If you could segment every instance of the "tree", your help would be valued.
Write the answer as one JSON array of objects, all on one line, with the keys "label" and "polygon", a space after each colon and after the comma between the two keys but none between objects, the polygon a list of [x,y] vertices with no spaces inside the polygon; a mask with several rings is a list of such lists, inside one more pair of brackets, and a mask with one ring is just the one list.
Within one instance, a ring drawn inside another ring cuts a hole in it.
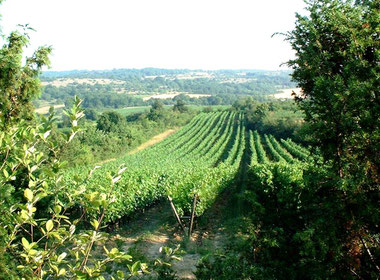
[{"label": "tree", "polygon": [[374,180],[380,183],[379,174],[379,146],[375,144],[380,140],[379,127],[380,123],[379,74],[379,1],[358,1],[318,0],[309,6],[310,17],[297,16],[297,24],[295,30],[287,34],[287,39],[296,52],[296,59],[289,61],[289,65],[294,69],[293,78],[303,90],[303,95],[295,99],[306,114],[306,121],[310,123],[315,145],[319,147],[325,159],[334,161],[334,167],[340,177],[357,172],[368,174]]},{"label": "tree", "polygon": [[[67,135],[61,134],[53,136],[54,113],[51,108],[49,117],[41,116],[41,119],[33,119],[33,111],[29,109],[34,93],[38,93],[37,70],[31,74],[28,62],[26,67],[21,66],[20,60],[13,61],[14,56],[22,56],[22,48],[10,53],[3,49],[9,49],[9,45],[2,48],[0,72],[13,79],[7,81],[1,77],[0,90],[2,94],[2,109],[0,133],[0,279],[104,279],[104,274],[114,279],[130,279],[148,271],[146,264],[139,262],[132,262],[132,257],[114,248],[104,248],[104,254],[93,256],[94,245],[105,241],[105,237],[101,230],[103,226],[103,218],[113,202],[113,190],[126,168],[122,167],[113,174],[109,174],[109,189],[105,192],[86,192],[86,181],[78,178],[69,183],[61,180],[65,163],[60,161],[58,157],[67,144],[71,142],[79,130],[78,122],[85,115],[79,105],[83,102],[75,96],[72,109],[65,112],[71,122],[71,130]],[[165,247],[165,258],[154,266],[160,276],[170,273],[168,264],[171,259],[176,258],[177,251]],[[87,227],[87,222],[78,230],[79,224],[90,209],[100,214],[90,221],[91,227]],[[79,220],[65,215],[73,210],[77,202],[83,211]],[[109,268],[115,263],[123,263],[124,271]],[[21,118],[25,116],[32,116],[27,121]],[[42,64],[37,63],[37,69],[41,68]],[[6,71],[14,72],[21,75],[14,75]],[[88,174],[89,178],[97,166]],[[27,40],[21,36],[20,42]],[[61,144],[57,139],[64,139]]]},{"label": "tree", "polygon": [[[100,256],[97,252],[95,258],[92,253],[94,246],[104,242],[105,236],[101,231],[104,216],[114,201],[113,191],[126,167],[120,167],[114,174],[109,174],[108,191],[92,192],[86,191],[86,182],[98,166],[91,170],[86,179],[73,178],[72,182],[61,181],[65,162],[60,161],[58,156],[80,130],[78,122],[85,115],[80,107],[82,101],[75,96],[71,110],[64,111],[71,123],[71,129],[67,135],[59,132],[52,133],[54,126],[54,112],[52,107],[48,117],[35,118],[31,101],[40,91],[38,75],[44,65],[48,64],[51,48],[39,48],[32,57],[26,59],[26,64],[22,66],[23,49],[27,44],[27,34],[22,35],[14,31],[8,38],[8,43],[0,49],[0,263],[0,279],[103,279],[107,277],[122,279],[140,278],[141,274],[147,272],[146,264],[139,262],[132,262],[132,257],[114,248],[104,248],[104,253]],[[178,259],[178,249],[174,250],[164,247],[164,258],[157,260],[154,266],[159,277],[170,276],[169,262],[174,258]],[[100,215],[89,220],[78,229],[79,224],[90,209]],[[82,215],[76,219],[71,215],[76,206],[83,210]],[[123,263],[124,270],[110,269],[115,263]],[[91,227],[87,226],[90,221]],[[66,216],[70,212],[70,217]]]},{"label": "tree", "polygon": [[[296,97],[296,101],[305,114],[310,130],[312,144],[321,150],[327,169],[334,174],[325,177],[331,181],[328,192],[332,208],[339,212],[340,219],[333,227],[335,232],[340,232],[341,236],[335,236],[336,240],[340,240],[343,254],[342,261],[354,276],[366,278],[380,273],[378,245],[375,240],[380,220],[378,208],[380,153],[380,128],[379,69],[380,65],[379,38],[379,26],[380,2],[376,0],[360,1],[316,0],[308,4],[309,17],[298,15],[295,29],[287,34],[287,39],[296,53],[296,58],[287,63],[294,69],[293,78],[303,90],[302,96]],[[325,237],[332,239],[333,235]],[[321,198],[326,194],[320,193]],[[338,210],[339,203],[342,207]]]},{"label": "tree", "polygon": [[85,111],[85,118],[89,120],[95,121],[99,118],[98,117],[96,110],[92,108],[87,108]]},{"label": "tree", "polygon": [[99,118],[97,122],[97,129],[101,130],[105,132],[117,132],[121,130],[125,125],[125,120],[121,114],[117,112],[113,111],[108,111],[110,112],[104,112]]},{"label": "tree", "polygon": [[[252,166],[247,175],[248,185],[253,186],[244,193],[251,210],[243,231],[247,239],[237,255],[221,255],[206,260],[198,266],[200,279],[210,279],[218,275],[228,275],[223,279],[377,279],[380,272],[379,259],[380,254],[378,236],[380,220],[378,205],[379,189],[379,147],[380,103],[378,95],[379,83],[379,0],[360,1],[314,0],[308,2],[309,16],[297,15],[296,28],[286,35],[296,53],[296,58],[288,63],[294,69],[293,78],[303,90],[303,95],[295,99],[303,111],[313,145],[322,152],[323,162],[318,152],[312,161],[301,165],[278,163]],[[266,110],[253,109],[252,119],[259,119]],[[247,107],[242,101],[233,106],[238,109]],[[236,269],[230,270],[231,264],[239,264]]]},{"label": "tree", "polygon": [[164,112],[165,110],[163,104],[159,99],[155,99],[154,103],[153,103],[149,113],[148,112],[148,117],[150,120],[157,121],[163,118],[164,116]]},{"label": "tree", "polygon": [[[26,58],[26,63],[22,66],[22,54],[24,49],[28,44],[28,38],[26,34],[21,34],[18,32],[13,32],[7,37],[7,42],[0,50],[0,129],[6,129],[12,122],[16,122],[22,119],[29,119],[33,118],[33,107],[31,100],[39,95],[41,91],[38,77],[43,66],[49,65],[50,62],[48,57],[51,52],[51,47],[41,47],[30,57]],[[26,26],[24,30],[31,29]]]},{"label": "tree", "polygon": [[188,108],[184,105],[186,105],[184,101],[180,99],[179,99],[173,107],[173,111],[177,111],[181,113],[187,112],[188,110]]}]

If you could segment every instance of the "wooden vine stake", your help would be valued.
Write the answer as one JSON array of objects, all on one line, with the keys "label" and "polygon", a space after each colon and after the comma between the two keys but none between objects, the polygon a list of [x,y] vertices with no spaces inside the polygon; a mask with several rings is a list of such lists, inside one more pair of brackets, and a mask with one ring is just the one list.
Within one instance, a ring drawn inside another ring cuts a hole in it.
[{"label": "wooden vine stake", "polygon": [[193,203],[193,205],[192,210],[190,223],[188,235],[190,236],[188,237],[191,237],[194,221],[195,214],[196,208],[196,207],[198,196],[196,193],[194,196]]},{"label": "wooden vine stake", "polygon": [[181,221],[177,211],[174,204],[173,205],[172,199],[169,195],[168,198],[168,199],[174,214],[177,220],[177,221],[181,228],[184,232],[185,233],[186,233],[185,229]]}]

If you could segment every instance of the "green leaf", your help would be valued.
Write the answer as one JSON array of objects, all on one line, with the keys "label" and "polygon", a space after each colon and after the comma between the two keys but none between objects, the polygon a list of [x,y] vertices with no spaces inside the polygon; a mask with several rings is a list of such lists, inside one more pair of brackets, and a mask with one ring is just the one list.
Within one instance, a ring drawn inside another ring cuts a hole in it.
[{"label": "green leaf", "polygon": [[49,232],[53,229],[54,225],[53,221],[52,220],[48,220],[50,221],[47,221],[46,226],[47,231]]},{"label": "green leaf", "polygon": [[117,177],[112,178],[112,183],[114,183],[118,182],[121,178],[121,176],[117,176]]},{"label": "green leaf", "polygon": [[127,266],[132,276],[134,276],[138,275],[138,270],[140,265],[140,261],[136,261],[138,262],[135,262],[132,266],[128,265]]},{"label": "green leaf", "polygon": [[50,130],[46,132],[43,134],[43,139],[45,139],[50,135],[51,131]]},{"label": "green leaf", "polygon": [[29,250],[30,246],[29,242],[23,237],[22,240],[23,248],[24,246],[25,250]]},{"label": "green leaf", "polygon": [[62,208],[60,205],[55,205],[53,208],[53,210],[55,214],[59,214],[61,212]]},{"label": "green leaf", "polygon": [[39,166],[35,165],[31,167],[30,172],[31,173],[32,173],[39,168],[37,167]]},{"label": "green leaf", "polygon": [[122,271],[118,270],[117,272],[117,276],[121,279],[124,279],[124,273]]},{"label": "green leaf", "polygon": [[26,190],[25,188],[24,194],[25,198],[29,201],[32,201],[34,196],[33,192],[28,187]]},{"label": "green leaf", "polygon": [[9,176],[9,174],[6,169],[3,169],[3,171],[5,178],[8,178]]},{"label": "green leaf", "polygon": [[60,254],[58,257],[58,262],[61,262],[67,255],[67,253],[63,252],[65,253]]},{"label": "green leaf", "polygon": [[29,216],[27,211],[25,210],[21,210],[20,215],[20,219],[21,217],[22,221],[25,221],[29,219]]},{"label": "green leaf", "polygon": [[99,223],[97,220],[93,220],[92,222],[91,220],[91,224],[94,228],[96,231],[98,229]]},{"label": "green leaf", "polygon": [[60,269],[58,274],[56,275],[58,276],[62,276],[66,274],[66,270],[63,268],[61,269]]}]

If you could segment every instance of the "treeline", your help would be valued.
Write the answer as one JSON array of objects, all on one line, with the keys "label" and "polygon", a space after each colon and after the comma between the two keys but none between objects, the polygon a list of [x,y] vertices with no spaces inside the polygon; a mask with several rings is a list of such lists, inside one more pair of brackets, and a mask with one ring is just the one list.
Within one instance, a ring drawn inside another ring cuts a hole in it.
[{"label": "treeline", "polygon": [[99,85],[77,84],[71,84],[65,87],[58,87],[50,85],[45,86],[40,99],[60,104],[70,105],[74,97],[77,96],[83,99],[83,108],[119,108],[133,106],[139,106],[148,105],[142,99],[134,96],[123,94],[119,94],[109,85]]},{"label": "treeline", "polygon": [[233,110],[245,112],[245,122],[248,128],[252,130],[256,130],[263,134],[271,134],[278,138],[292,138],[299,142],[306,142],[307,138],[307,129],[304,123],[304,114],[298,107],[294,101],[258,102],[252,98],[243,98],[245,99],[240,99],[234,102],[232,106]]},{"label": "treeline", "polygon": [[179,69],[171,69],[153,68],[147,67],[149,68],[135,69],[123,69],[101,70],[81,70],[59,71],[46,71],[41,74],[41,78],[46,81],[50,81],[54,80],[58,78],[86,78],[90,79],[99,78],[113,79],[122,80],[132,77],[154,76],[161,75],[169,75],[184,74],[199,70]]},{"label": "treeline", "polygon": [[[135,95],[120,94],[111,88],[105,86],[77,85],[69,85],[66,87],[59,88],[54,86],[50,85],[46,86],[42,95],[41,100],[52,102],[56,104],[64,104],[70,107],[74,96],[79,96],[83,101],[83,108],[118,108],[138,106],[145,106],[153,104],[154,100],[144,101],[142,98]],[[207,106],[218,105],[231,105],[236,101],[242,97],[230,94],[221,94],[198,98],[192,98],[183,93],[174,98],[162,100],[165,105],[173,105],[180,99],[191,105],[203,105]],[[260,101],[264,101],[269,99],[263,95],[260,95],[254,99]],[[37,101],[37,106],[39,101]]]},{"label": "treeline", "polygon": [[[206,78],[195,76],[191,79],[181,79],[174,75],[165,77],[158,76],[154,78],[146,78],[146,76],[138,75],[122,76],[112,79],[125,82],[116,86],[121,88],[126,92],[151,93],[162,93],[170,91],[196,93],[221,94],[264,94],[276,92],[280,88],[287,88],[295,86],[291,81],[288,73],[279,72],[278,74],[271,74],[265,73],[249,73],[245,76],[220,74],[216,74],[210,78]],[[102,88],[109,91],[113,85],[103,85],[97,84],[95,89]],[[85,85],[73,84],[78,90],[82,90]],[[97,75],[91,78],[108,78],[108,75],[100,76]],[[232,80],[240,78],[244,78],[247,80],[239,81]],[[95,87],[88,87],[88,90],[94,90]],[[69,76],[66,78],[76,78],[76,76]]]},{"label": "treeline", "polygon": [[188,69],[173,69],[153,68],[147,67],[149,68],[135,69],[123,69],[101,70],[82,70],[60,71],[44,71],[40,76],[43,81],[51,81],[60,78],[76,78],[99,79],[104,79],[127,80],[131,78],[141,78],[147,76],[172,76],[182,74],[188,74],[196,72],[208,73],[226,77],[236,76],[240,73],[244,73],[248,76],[264,75],[271,76],[281,76],[288,77],[292,72],[288,70],[278,71],[256,70],[250,69],[242,69],[234,70],[230,69],[214,70]]}]

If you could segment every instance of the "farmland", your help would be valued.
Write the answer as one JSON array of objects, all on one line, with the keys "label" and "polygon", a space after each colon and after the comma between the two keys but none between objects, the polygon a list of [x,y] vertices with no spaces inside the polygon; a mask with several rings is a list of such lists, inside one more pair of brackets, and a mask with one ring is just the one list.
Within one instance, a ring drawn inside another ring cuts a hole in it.
[{"label": "farmland", "polygon": [[[155,280],[177,280],[182,279],[217,280],[380,279],[379,212],[380,175],[379,22],[379,1],[321,0],[303,1],[292,25],[283,18],[291,4],[265,2],[267,7],[254,3],[218,3],[217,13],[213,4],[195,3],[143,3],[140,9],[129,5],[139,1],[113,1],[111,5],[95,1],[78,5],[65,1],[57,8],[40,1],[0,1],[5,8],[1,18],[14,23],[1,25],[0,89],[0,279]],[[266,43],[273,32],[291,46],[292,55],[274,39]],[[32,40],[36,28],[46,35]],[[49,69],[83,69],[62,71],[44,71]],[[134,68],[150,66],[175,68]]]},{"label": "farmland", "polygon": [[[276,162],[299,163],[307,157],[307,151],[290,140],[276,140],[273,136],[264,135],[260,136],[257,132],[247,131],[243,114],[227,111],[209,113],[202,113],[198,115],[186,126],[157,144],[132,155],[127,155],[116,160],[105,164],[93,172],[86,191],[90,192],[109,193],[108,186],[107,174],[123,166],[127,168],[118,182],[113,194],[115,199],[105,218],[106,222],[114,222],[126,215],[131,215],[134,211],[143,209],[170,195],[180,215],[190,215],[194,196],[197,196],[197,203],[195,212],[197,217],[201,216],[215,201],[218,195],[232,183],[242,162],[243,154],[249,152],[252,164]],[[65,177],[68,181],[75,177],[86,176],[92,167],[81,167],[66,173]],[[94,217],[97,213],[87,213]]]},{"label": "farmland", "polygon": [[[276,139],[271,135],[263,134],[247,129],[244,112],[224,111],[197,114],[188,124],[158,143],[135,153],[125,155],[94,170],[89,179],[85,179],[92,170],[92,166],[76,168],[65,172],[65,186],[75,186],[75,180],[86,180],[86,188],[83,192],[82,199],[75,203],[71,211],[80,212],[79,205],[91,204],[94,197],[109,195],[111,203],[102,221],[112,229],[115,225],[124,227],[124,223],[139,214],[138,221],[145,220],[143,212],[147,211],[148,219],[157,226],[168,221],[171,228],[171,232],[181,236],[180,240],[187,236],[191,220],[182,217],[191,217],[193,213],[197,224],[202,221],[202,215],[209,215],[220,202],[220,198],[227,193],[239,192],[242,177],[248,177],[247,171],[262,166],[270,166],[278,164],[288,166],[289,170],[298,169],[308,161],[309,155],[308,150],[289,139]],[[141,246],[141,242],[148,248],[156,248],[148,241],[132,242],[129,236],[140,232],[140,238],[145,238],[143,228],[151,228],[146,224],[138,222],[140,229],[136,228],[127,234],[123,231],[110,239],[130,245],[125,250]],[[158,242],[163,246],[169,244],[178,244],[166,230],[151,232],[147,240],[165,240]],[[126,169],[110,191],[109,175],[121,168]],[[86,220],[93,220],[99,215],[98,210],[88,207]],[[180,218],[181,225],[176,224],[174,212],[169,206],[169,196]],[[152,249],[143,249],[147,258],[156,256],[157,252]],[[199,261],[200,255],[190,253],[183,257]],[[180,272],[192,275],[195,267],[189,267]],[[229,236],[224,233],[212,230],[218,236]],[[196,225],[192,229],[199,236],[199,229]],[[203,247],[192,245],[197,252]],[[213,220],[221,226],[223,221]],[[156,210],[163,213],[155,214]],[[263,170],[258,169],[258,175]],[[130,227],[128,222],[125,227]]]}]

